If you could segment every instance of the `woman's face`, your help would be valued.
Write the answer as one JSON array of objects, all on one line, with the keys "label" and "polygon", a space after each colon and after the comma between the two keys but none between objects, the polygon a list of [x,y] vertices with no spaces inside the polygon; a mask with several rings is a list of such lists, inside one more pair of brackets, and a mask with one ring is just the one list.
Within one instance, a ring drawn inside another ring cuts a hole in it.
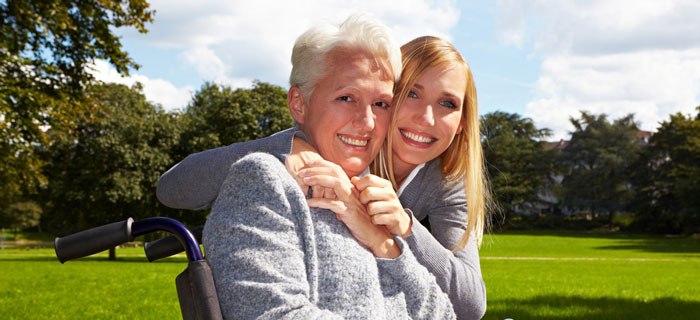
[{"label": "woman's face", "polygon": [[412,169],[417,165],[434,159],[442,154],[448,148],[455,136],[462,128],[461,122],[467,81],[465,66],[456,64],[446,68],[433,67],[429,69],[419,78],[411,89],[408,96],[401,106],[397,114],[396,127],[392,130],[393,138],[392,149],[396,168]]},{"label": "woman's face", "polygon": [[341,166],[349,176],[354,176],[365,170],[378,153],[386,136],[391,115],[389,107],[393,96],[393,79],[383,67],[379,66],[374,58],[365,54],[350,54],[343,52],[331,52],[328,57],[332,67],[328,75],[318,82],[302,115],[295,118],[323,158]]}]

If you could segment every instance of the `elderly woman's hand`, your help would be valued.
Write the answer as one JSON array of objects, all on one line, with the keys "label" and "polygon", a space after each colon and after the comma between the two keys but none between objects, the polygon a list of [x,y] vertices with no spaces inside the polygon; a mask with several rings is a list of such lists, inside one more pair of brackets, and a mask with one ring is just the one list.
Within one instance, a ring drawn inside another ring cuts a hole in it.
[{"label": "elderly woman's hand", "polygon": [[362,177],[353,177],[351,181],[360,194],[359,200],[365,205],[373,223],[377,225],[383,225],[393,234],[404,238],[410,235],[412,222],[411,216],[405,212],[396,193],[393,188],[391,182],[375,175],[369,175]]},{"label": "elderly woman's hand", "polygon": [[401,254],[400,249],[386,228],[372,223],[371,218],[368,214],[365,205],[359,200],[359,193],[350,181],[341,167],[336,164],[323,160],[310,162],[307,167],[299,171],[299,175],[305,184],[334,190],[335,199],[323,198],[308,199],[309,206],[331,210],[336,213],[336,217],[346,225],[358,242],[370,250],[376,257],[387,258],[396,258]]},{"label": "elderly woman's hand", "polygon": [[285,161],[285,166],[290,174],[296,181],[303,193],[314,198],[326,198],[335,199],[335,194],[333,189],[329,189],[318,186],[307,186],[299,176],[299,171],[304,168],[310,163],[317,160],[323,160],[315,148],[299,137],[294,137],[291,151]]}]

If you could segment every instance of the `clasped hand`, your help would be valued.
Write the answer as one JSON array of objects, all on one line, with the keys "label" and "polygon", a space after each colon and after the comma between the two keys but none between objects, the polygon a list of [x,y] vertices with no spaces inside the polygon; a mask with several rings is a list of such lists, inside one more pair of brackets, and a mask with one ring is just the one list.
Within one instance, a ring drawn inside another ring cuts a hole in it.
[{"label": "clasped hand", "polygon": [[410,234],[411,220],[410,216],[405,213],[389,181],[373,175],[349,179],[345,173],[339,165],[322,159],[309,144],[302,140],[295,139],[293,152],[289,155],[285,164],[289,172],[293,176],[303,192],[308,193],[309,188],[312,196],[307,200],[310,207],[314,207],[328,209],[336,214],[336,218],[345,224],[358,242],[370,250],[376,257],[394,258],[400,255],[400,251],[391,234],[404,237]]}]

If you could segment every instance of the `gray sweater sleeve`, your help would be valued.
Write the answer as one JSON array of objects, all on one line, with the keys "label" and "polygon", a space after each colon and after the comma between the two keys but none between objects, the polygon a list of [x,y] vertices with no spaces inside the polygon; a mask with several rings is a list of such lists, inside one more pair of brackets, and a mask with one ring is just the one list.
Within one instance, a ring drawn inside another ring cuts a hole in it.
[{"label": "gray sweater sleeve", "polygon": [[[467,204],[462,181],[450,182],[444,181],[439,170],[439,162],[435,161],[428,164],[409,185],[401,196],[401,202],[414,216],[412,235],[405,239],[418,261],[432,273],[443,290],[447,292],[454,307],[458,319],[480,319],[486,312],[486,291],[480,267],[478,248],[475,240],[472,236],[466,247],[452,252],[464,233],[467,219]],[[430,231],[417,221],[427,217],[430,222]]]},{"label": "gray sweater sleeve", "polygon": [[405,295],[407,312],[411,319],[455,319],[456,315],[453,306],[448,298],[439,286],[436,286],[435,277],[423,266],[418,262],[406,243],[398,237],[395,238],[401,248],[402,253],[397,259],[384,259],[378,258],[379,274],[383,289],[387,295],[392,295],[392,289],[401,292]]},{"label": "gray sweater sleeve", "polygon": [[297,128],[291,128],[262,139],[232,144],[228,146],[212,149],[190,155],[163,174],[157,183],[156,194],[160,202],[169,207],[180,209],[200,210],[210,208],[216,198],[232,164],[244,156],[252,152],[264,152],[272,154],[282,160],[290,152],[294,135],[300,132]]},{"label": "gray sweater sleeve", "polygon": [[268,155],[252,154],[233,165],[204,228],[203,240],[215,280],[222,311],[227,318],[246,319],[260,318],[269,319],[336,319],[341,317],[316,306],[317,275],[314,271],[317,259],[313,242],[306,236],[310,231],[302,228],[310,228],[310,214],[304,198],[291,177],[285,179],[286,172],[279,162]]}]

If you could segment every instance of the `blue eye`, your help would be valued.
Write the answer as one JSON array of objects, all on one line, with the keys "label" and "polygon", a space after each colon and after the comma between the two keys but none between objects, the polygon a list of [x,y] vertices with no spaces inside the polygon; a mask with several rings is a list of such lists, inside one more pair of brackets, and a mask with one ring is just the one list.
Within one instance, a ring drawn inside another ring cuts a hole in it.
[{"label": "blue eye", "polygon": [[413,99],[417,99],[418,97],[416,93],[412,91],[409,91],[408,96],[408,97]]},{"label": "blue eye", "polygon": [[458,108],[457,104],[450,100],[442,100],[438,103],[442,106],[446,107],[450,109],[456,109]]}]

